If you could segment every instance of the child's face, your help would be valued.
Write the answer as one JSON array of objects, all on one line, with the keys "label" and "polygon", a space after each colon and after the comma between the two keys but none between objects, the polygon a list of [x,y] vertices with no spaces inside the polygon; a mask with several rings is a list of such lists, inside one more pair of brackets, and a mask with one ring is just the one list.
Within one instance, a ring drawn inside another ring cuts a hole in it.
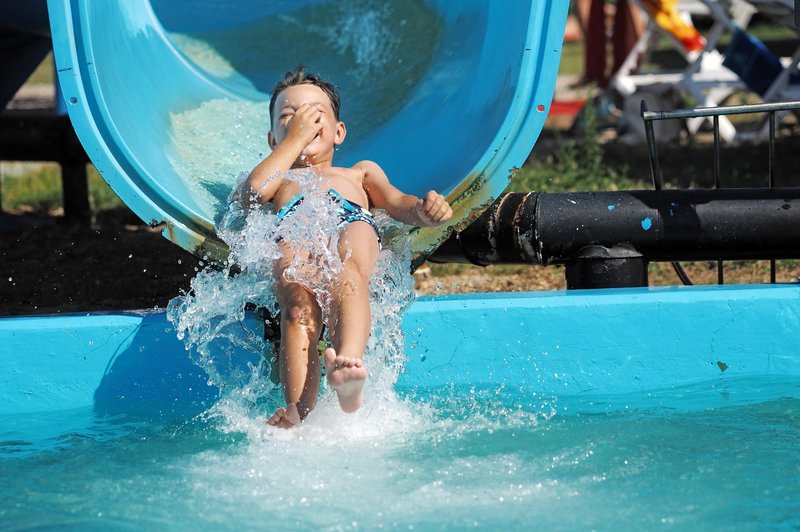
[{"label": "child's face", "polygon": [[332,161],[334,148],[343,142],[346,134],[344,123],[336,120],[330,100],[323,90],[311,84],[302,84],[289,87],[283,90],[276,99],[272,121],[272,127],[269,137],[270,145],[273,149],[286,138],[288,126],[296,110],[302,105],[307,103],[313,106],[318,106],[322,112],[320,120],[322,127],[318,134],[308,145],[303,152],[305,159],[297,162],[308,164],[321,164]]}]

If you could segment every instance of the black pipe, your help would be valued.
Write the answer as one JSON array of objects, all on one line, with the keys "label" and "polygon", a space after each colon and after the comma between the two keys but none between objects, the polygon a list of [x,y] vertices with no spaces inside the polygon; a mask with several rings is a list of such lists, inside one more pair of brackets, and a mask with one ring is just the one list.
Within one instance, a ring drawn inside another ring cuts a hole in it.
[{"label": "black pipe", "polygon": [[633,253],[645,261],[711,260],[724,259],[775,259],[800,258],[800,188],[718,189],[557,193],[511,193],[502,197],[467,228],[453,235],[428,258],[433,262],[470,262],[481,265],[505,263],[569,264],[585,258],[586,249],[605,248],[608,259],[628,259]]},{"label": "black pipe", "polygon": [[582,249],[579,255],[566,264],[565,274],[567,289],[581,289],[615,287],[625,287],[648,286],[648,262],[637,252],[623,245],[611,249],[600,246],[588,246]]}]

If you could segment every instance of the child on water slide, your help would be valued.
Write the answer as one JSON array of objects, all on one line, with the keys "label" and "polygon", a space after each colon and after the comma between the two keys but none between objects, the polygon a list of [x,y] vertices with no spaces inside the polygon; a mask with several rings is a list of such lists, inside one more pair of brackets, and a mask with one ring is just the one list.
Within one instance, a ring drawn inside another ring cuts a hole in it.
[{"label": "child on water slide", "polygon": [[[287,74],[274,88],[270,103],[271,129],[267,137],[272,152],[254,168],[242,185],[240,197],[259,204],[272,203],[278,211],[278,220],[293,216],[305,193],[298,181],[290,178],[293,171],[313,171],[331,199],[338,219],[338,252],[344,267],[327,288],[331,300],[328,328],[333,347],[325,350],[324,361],[328,383],[336,392],[340,406],[346,412],[354,412],[361,407],[363,386],[368,374],[362,360],[371,328],[368,285],[380,248],[380,233],[369,208],[383,209],[394,219],[413,226],[435,226],[445,222],[452,217],[452,208],[441,194],[431,190],[422,198],[403,193],[392,185],[379,165],[371,161],[362,161],[349,168],[335,167],[333,163],[334,149],[345,140],[346,126],[339,118],[340,99],[335,86],[301,67]],[[323,328],[322,308],[308,287],[286,275],[286,270],[297,258],[291,241],[280,240],[283,257],[274,263],[278,301],[281,311],[281,339],[278,360],[286,406],[277,409],[267,422],[271,425],[287,429],[299,424],[315,406],[319,389],[320,365],[316,347]]]}]

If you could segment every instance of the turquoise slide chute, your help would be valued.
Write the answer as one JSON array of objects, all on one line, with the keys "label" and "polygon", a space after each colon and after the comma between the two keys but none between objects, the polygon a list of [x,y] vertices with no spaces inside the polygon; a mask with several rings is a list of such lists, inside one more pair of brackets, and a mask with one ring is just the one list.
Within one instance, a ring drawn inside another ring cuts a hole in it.
[{"label": "turquoise slide chute", "polygon": [[[226,199],[239,173],[247,171],[265,155],[269,118],[266,104],[272,84],[285,72],[302,63],[339,85],[348,137],[336,157],[336,164],[347,165],[366,158],[378,162],[400,189],[419,195],[433,188],[447,195],[456,211],[452,225],[462,225],[503,191],[515,169],[523,163],[541,132],[552,98],[560,57],[568,3],[561,0],[412,0],[388,3],[378,0],[255,0],[239,2],[184,0],[49,0],[48,6],[59,81],[73,125],[94,165],[124,202],[145,221],[160,228],[168,239],[199,256],[224,257],[227,247],[216,237],[215,224],[226,211]],[[448,228],[417,230],[413,243],[415,256],[423,256],[442,240]]]}]

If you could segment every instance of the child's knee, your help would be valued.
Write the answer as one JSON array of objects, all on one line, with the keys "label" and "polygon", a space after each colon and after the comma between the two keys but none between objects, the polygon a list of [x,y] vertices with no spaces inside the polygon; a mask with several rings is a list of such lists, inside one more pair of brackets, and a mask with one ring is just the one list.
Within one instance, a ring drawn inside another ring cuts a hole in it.
[{"label": "child's knee", "polygon": [[310,301],[295,301],[290,304],[286,310],[285,318],[290,324],[303,327],[309,329],[316,329],[320,327],[320,319],[318,307]]},{"label": "child's knee", "polygon": [[299,324],[307,324],[309,320],[309,308],[306,306],[292,305],[288,310],[287,315],[288,321]]}]

